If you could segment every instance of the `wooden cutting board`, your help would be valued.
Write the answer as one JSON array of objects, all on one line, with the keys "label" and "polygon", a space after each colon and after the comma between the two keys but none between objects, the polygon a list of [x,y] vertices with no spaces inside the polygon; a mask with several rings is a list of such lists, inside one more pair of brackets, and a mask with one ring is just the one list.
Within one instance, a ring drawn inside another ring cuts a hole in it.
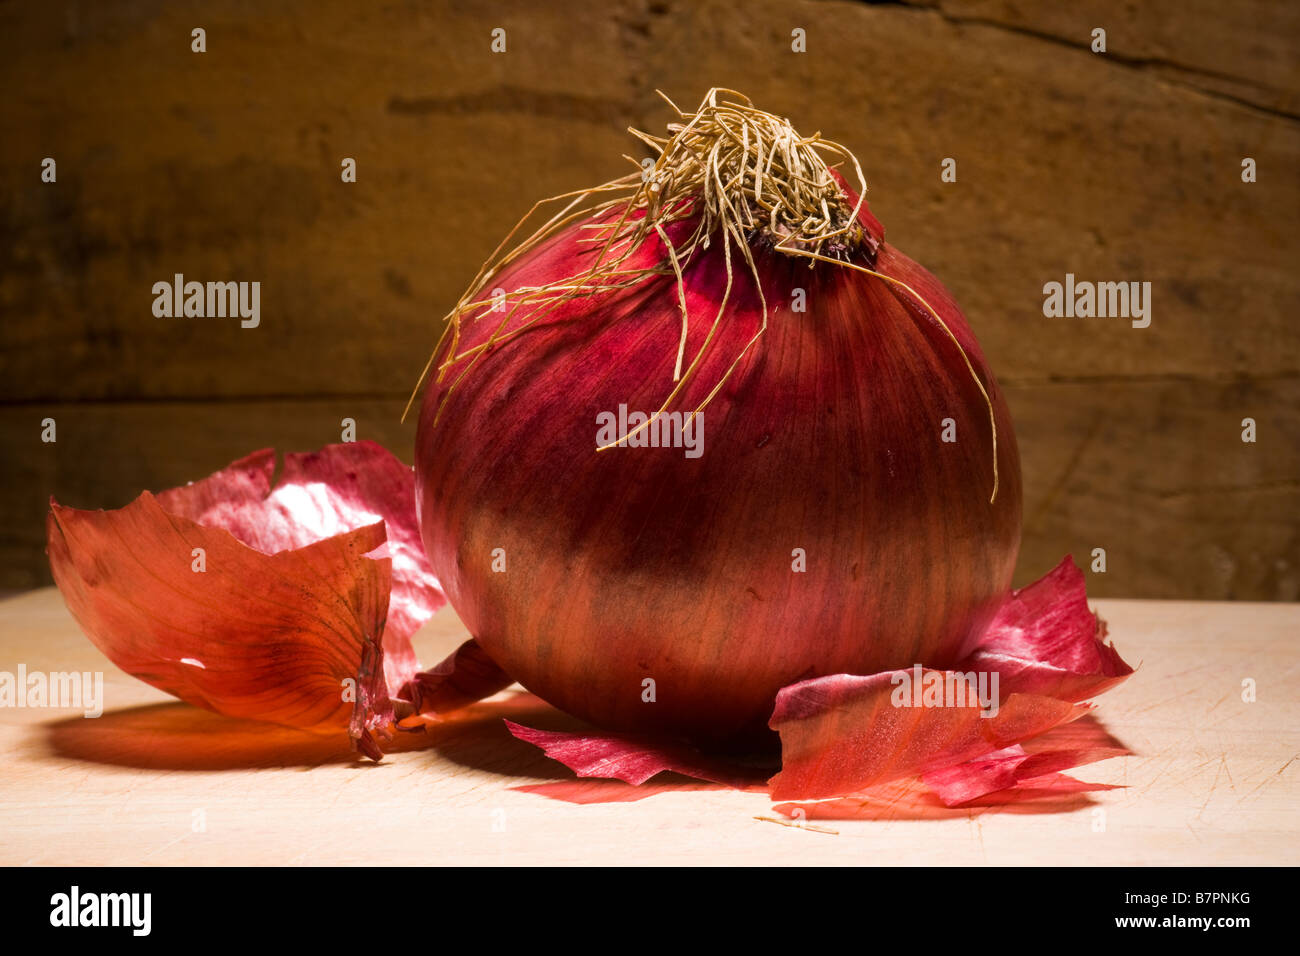
[{"label": "wooden cutting board", "polygon": [[[1099,699],[1098,720],[1134,753],[1078,769],[1076,777],[1124,787],[1007,808],[880,814],[874,819],[780,821],[765,793],[733,791],[661,777],[645,789],[597,782],[572,787],[570,771],[504,731],[503,715],[536,725],[564,720],[531,695],[509,691],[423,734],[401,736],[398,749],[378,764],[355,759],[339,742],[272,726],[231,720],[184,705],[116,670],[79,631],[54,588],[0,600],[0,671],[103,671],[106,707],[96,720],[69,710],[0,708],[0,744],[5,752],[0,797],[0,864],[305,864],[1164,864],[1300,864],[1297,779],[1300,768],[1300,669],[1297,665],[1300,604],[1095,601],[1120,652],[1139,669],[1126,683]],[[438,615],[415,639],[422,663],[434,663],[466,637],[449,609]],[[1255,702],[1242,700],[1246,680],[1255,681]]]}]

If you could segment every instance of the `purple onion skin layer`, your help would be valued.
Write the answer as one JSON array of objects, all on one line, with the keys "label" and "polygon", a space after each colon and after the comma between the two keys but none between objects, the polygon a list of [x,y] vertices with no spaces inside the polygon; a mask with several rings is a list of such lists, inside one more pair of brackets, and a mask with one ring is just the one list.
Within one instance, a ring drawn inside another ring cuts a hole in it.
[{"label": "purple onion skin layer", "polygon": [[[985,384],[996,415],[1000,487],[994,503],[989,410],[953,341],[925,310],[883,280],[838,266],[785,256],[760,235],[750,242],[771,313],[767,330],[704,412],[703,456],[688,459],[681,448],[596,448],[598,412],[655,411],[670,391],[681,326],[675,279],[654,277],[632,290],[573,300],[483,356],[455,387],[435,426],[433,413],[471,359],[463,359],[426,391],[417,437],[417,501],[427,556],[459,617],[493,659],[528,689],[563,710],[606,729],[683,737],[707,747],[739,747],[762,735],[779,689],[801,679],[839,673],[864,675],[918,663],[942,669],[971,651],[1009,588],[1020,537],[1021,483],[1017,447],[1004,399],[961,311],[936,278],[882,242],[873,268],[908,283],[943,317]],[[696,408],[760,325],[761,312],[752,274],[733,246],[731,298],[706,359],[672,410]],[[721,238],[686,271],[690,325],[686,364],[703,344],[727,285]],[[488,283],[506,291],[576,273],[589,262],[576,227],[557,236]],[[484,341],[505,313],[464,322],[459,351]],[[652,236],[635,255],[639,265],[661,261],[664,247]],[[859,221],[879,240],[884,231],[864,206]],[[806,290],[806,312],[791,311],[795,288]],[[955,423],[956,442],[940,440],[948,417]],[[795,572],[795,548],[806,554],[806,571]],[[505,571],[493,571],[494,554],[504,555]],[[505,332],[531,316],[522,308]]]}]

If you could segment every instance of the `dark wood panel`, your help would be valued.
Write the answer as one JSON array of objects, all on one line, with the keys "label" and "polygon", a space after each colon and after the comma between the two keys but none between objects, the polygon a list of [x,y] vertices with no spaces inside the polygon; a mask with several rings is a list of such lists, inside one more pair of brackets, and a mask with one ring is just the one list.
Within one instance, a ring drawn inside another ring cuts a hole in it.
[{"label": "dark wood panel", "polygon": [[[1017,583],[1024,584],[1070,551],[1082,565],[1095,547],[1106,549],[1107,574],[1089,575],[1090,591],[1102,597],[1300,600],[1300,378],[1272,380],[1245,380],[1219,385],[1186,381],[1041,386],[1009,389],[1026,479],[1025,523]],[[1256,420],[1256,443],[1242,442],[1242,419]]]},{"label": "dark wood panel", "polygon": [[937,9],[940,15],[957,23],[994,24],[1077,47],[1089,46],[1093,28],[1106,29],[1109,53],[1173,82],[1212,90],[1264,108],[1286,110],[1295,115],[1300,105],[1300,74],[1295,63],[1295,38],[1300,29],[1300,5],[1274,0],[1234,0],[1233,4],[1212,0],[1183,0],[1177,3],[1155,2],[1118,4],[1110,0],[1073,0],[1069,3],[1021,3],[1014,0],[918,0],[917,6]]},{"label": "dark wood panel", "polygon": [[[657,86],[690,104],[712,83],[741,87],[761,104],[845,142],[863,159],[874,206],[896,243],[945,279],[970,314],[1001,376],[1011,382],[1122,375],[1264,376],[1300,370],[1300,341],[1290,323],[1300,301],[1293,223],[1300,214],[1300,123],[1044,37],[904,7],[835,3],[647,4],[524,5],[479,11],[457,3],[426,14],[401,4],[367,8],[336,2],[291,9],[225,2],[196,11],[152,4],[8,6],[1,14],[13,53],[0,63],[0,78],[13,93],[0,118],[0,177],[8,200],[0,213],[0,302],[6,346],[0,357],[0,400],[362,394],[398,394],[414,378],[440,316],[509,225],[536,199],[624,172],[628,123],[659,128],[670,118],[651,92]],[[179,272],[193,279],[261,281],[262,326],[240,330],[232,320],[154,318],[152,285]],[[1085,279],[1152,282],[1152,327],[1135,331],[1122,319],[1045,319],[1042,286],[1070,273]],[[208,25],[209,53],[189,53],[188,35],[198,16]],[[1223,13],[1192,18],[1179,35],[1220,29]],[[491,55],[488,32],[500,22],[508,27],[508,53]],[[39,183],[39,160],[49,154],[59,159],[59,183]],[[341,157],[358,158],[358,183],[339,182]],[[1241,157],[1259,161],[1259,182],[1240,182]],[[790,52],[791,27],[808,30],[808,53]],[[939,161],[957,158],[958,182],[940,183]],[[1250,28],[1272,49],[1269,19]],[[1226,58],[1222,70],[1250,69],[1247,60]],[[1159,41],[1177,58],[1176,37]]]},{"label": "dark wood panel", "polygon": [[[1298,243],[1300,139],[1296,4],[1026,4],[979,0],[911,4],[654,2],[357,5],[335,0],[294,9],[230,0],[189,7],[138,0],[109,4],[54,3],[0,5],[0,195],[0,587],[46,581],[40,530],[48,493],[84,506],[121,504],[140,490],[195,478],[257,447],[312,448],[335,439],[341,416],[357,417],[361,432],[409,454],[411,429],[395,421],[445,311],[496,241],[535,199],[618,175],[637,148],[624,127],[660,128],[668,117],[653,89],[691,104],[711,85],[735,86],[807,131],[819,129],[859,154],[889,239],[944,279],[968,313],[1014,406],[1026,474],[1026,530],[1019,582],[1041,573],[1065,552],[1107,548],[1109,570],[1091,584],[1098,595],[1297,600],[1300,364]],[[160,319],[152,315],[152,285],[179,272],[192,279],[261,281],[262,325],[242,330],[235,319]],[[1042,286],[1070,272],[1083,280],[1152,282],[1152,323],[1043,317]],[[1106,27],[1112,56],[1091,54],[1083,40],[1094,25]],[[1239,422],[1249,415],[1259,421],[1259,443],[1242,446]],[[59,419],[59,445],[39,443],[39,420]],[[58,158],[58,184],[38,181],[42,157]],[[341,157],[358,158],[358,183],[339,182]],[[208,29],[208,54],[188,50],[193,26]],[[489,30],[507,28],[508,53],[490,53]],[[1240,182],[1242,157],[1258,160],[1258,183]],[[958,182],[940,183],[939,161],[957,159]],[[790,52],[792,28],[806,30],[808,53]]]}]

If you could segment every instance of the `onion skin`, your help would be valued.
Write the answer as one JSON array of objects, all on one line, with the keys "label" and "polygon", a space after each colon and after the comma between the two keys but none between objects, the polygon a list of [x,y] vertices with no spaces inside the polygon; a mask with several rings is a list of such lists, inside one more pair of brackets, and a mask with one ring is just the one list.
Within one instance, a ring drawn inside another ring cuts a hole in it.
[{"label": "onion skin", "polygon": [[80,511],[51,501],[46,526],[51,573],[71,613],[91,641],[121,670],[188,703],[230,717],[271,722],[323,734],[346,732],[355,749],[378,761],[395,715],[394,699],[418,674],[411,636],[446,600],[422,553],[415,513],[413,471],[377,443],[363,440],[285,456],[277,479],[276,454],[271,448],[251,453],[203,479],[153,494],[146,491],[124,508]]},{"label": "onion skin", "polygon": [[[883,229],[864,207],[858,219],[872,239],[853,260],[909,284],[935,309],[961,344],[987,390],[997,422],[999,491],[993,503],[989,409],[951,338],[912,297],[881,280],[841,266],[789,258],[760,236],[750,242],[769,308],[768,328],[704,412],[704,454],[688,459],[680,448],[595,448],[598,413],[656,410],[670,391],[682,322],[673,277],[647,279],[632,290],[573,300],[477,360],[461,359],[426,390],[417,436],[417,504],[428,560],[464,624],[498,665],[547,702],[606,729],[680,737],[715,748],[749,746],[764,734],[778,690],[797,681],[830,674],[871,674],[916,663],[943,669],[966,657],[1008,593],[1020,537],[1021,489],[1018,455],[1008,408],[964,317],[937,279],[883,241]],[[760,326],[761,312],[753,277],[733,247],[730,302],[700,369],[670,410],[695,409]],[[727,279],[721,238],[685,272],[690,325],[686,363],[699,351],[726,290]],[[579,272],[591,259],[573,226],[488,282],[508,290]],[[500,316],[463,325],[459,352],[487,339]],[[663,245],[654,238],[638,249],[633,266],[665,260]],[[807,312],[790,311],[794,288],[806,289]],[[945,417],[955,421],[957,442],[940,441]],[[796,547],[806,552],[806,572],[791,570]],[[493,572],[494,549],[504,549],[506,572]],[[654,680],[654,702],[642,700],[646,679]],[[504,327],[517,328],[530,314],[523,310]]]}]

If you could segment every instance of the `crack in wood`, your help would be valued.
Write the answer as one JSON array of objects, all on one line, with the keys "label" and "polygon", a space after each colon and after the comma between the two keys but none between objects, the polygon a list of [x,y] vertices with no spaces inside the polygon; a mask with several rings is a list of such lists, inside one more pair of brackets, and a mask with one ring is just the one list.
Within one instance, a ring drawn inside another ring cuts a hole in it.
[{"label": "crack in wood", "polygon": [[[1250,78],[1189,65],[1163,58],[1135,56],[1108,49],[1103,59],[1115,66],[1153,74],[1171,85],[1268,116],[1290,122],[1300,121],[1300,112],[1293,107],[1294,96]],[[966,16],[950,12],[939,3],[913,2],[909,0],[851,0],[855,3],[873,6],[890,6],[935,14],[948,23],[958,26],[981,26],[1035,39],[1092,55],[1087,44],[1075,42],[1050,31],[990,18]],[[1278,100],[1271,104],[1208,87],[1194,81],[1197,77],[1250,86],[1265,94],[1273,94]]]}]

